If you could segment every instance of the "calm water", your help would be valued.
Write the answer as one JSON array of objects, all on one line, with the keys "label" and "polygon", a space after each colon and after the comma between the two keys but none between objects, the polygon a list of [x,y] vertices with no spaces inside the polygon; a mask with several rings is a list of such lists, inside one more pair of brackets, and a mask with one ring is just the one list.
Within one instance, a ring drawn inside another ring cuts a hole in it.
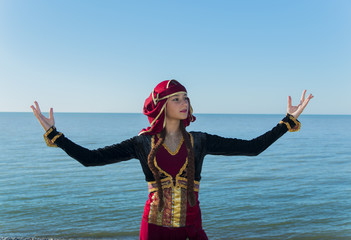
[{"label": "calm water", "polygon": [[[300,132],[286,134],[262,154],[256,157],[239,157],[206,156],[203,168],[200,195],[204,229],[211,239],[351,239],[351,116],[322,116],[307,115],[301,116],[302,128]],[[43,137],[43,130],[31,113],[0,113],[0,237],[24,237],[94,238],[137,239],[144,205],[148,195],[147,186],[138,161],[134,159],[127,162],[99,167],[86,168],[67,156],[61,149],[46,147]],[[146,118],[140,114],[70,114],[56,113],[56,127],[73,141],[89,148],[95,148],[116,143],[135,135],[148,124]],[[199,130],[224,136],[248,139],[255,137],[272,128],[283,117],[279,115],[200,115],[188,130]]]}]

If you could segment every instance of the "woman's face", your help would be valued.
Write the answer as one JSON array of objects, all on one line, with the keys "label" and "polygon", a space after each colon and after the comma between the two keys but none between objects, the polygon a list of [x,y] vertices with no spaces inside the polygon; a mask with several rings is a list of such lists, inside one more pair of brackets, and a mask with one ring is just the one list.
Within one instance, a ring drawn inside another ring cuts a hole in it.
[{"label": "woman's face", "polygon": [[166,108],[166,115],[167,119],[182,120],[186,119],[188,115],[189,107],[189,101],[186,93],[180,93],[178,94],[173,96],[169,98]]}]

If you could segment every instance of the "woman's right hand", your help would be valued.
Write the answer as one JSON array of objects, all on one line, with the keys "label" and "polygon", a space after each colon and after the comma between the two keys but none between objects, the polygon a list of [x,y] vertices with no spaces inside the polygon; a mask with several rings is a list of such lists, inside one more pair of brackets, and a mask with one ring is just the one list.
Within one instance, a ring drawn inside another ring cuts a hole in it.
[{"label": "woman's right hand", "polygon": [[46,118],[41,112],[38,102],[35,101],[35,108],[32,104],[31,107],[32,109],[34,114],[39,121],[40,123],[46,132],[50,128],[55,125],[55,123],[53,115],[53,108],[50,108],[49,117],[50,118]]}]

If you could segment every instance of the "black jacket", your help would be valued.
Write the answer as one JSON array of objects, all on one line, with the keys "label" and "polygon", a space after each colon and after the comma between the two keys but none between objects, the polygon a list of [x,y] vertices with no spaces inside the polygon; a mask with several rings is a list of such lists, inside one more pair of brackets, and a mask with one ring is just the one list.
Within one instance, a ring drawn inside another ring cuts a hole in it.
[{"label": "black jacket", "polygon": [[[78,161],[85,166],[98,166],[120,162],[135,158],[139,160],[145,175],[146,181],[154,181],[154,177],[147,164],[148,155],[151,149],[151,135],[144,135],[136,136],[117,144],[94,150],[90,150],[76,144],[64,136],[63,134],[56,131],[55,126],[44,133],[44,138],[54,141],[50,143],[61,148],[70,156]],[[202,166],[204,158],[207,154],[216,155],[234,156],[234,155],[257,156],[288,131],[297,131],[293,128],[300,127],[300,123],[288,114],[282,121],[269,131],[258,137],[251,140],[244,140],[233,138],[226,138],[201,132],[189,132],[193,136],[194,144],[195,166],[195,180],[200,182]]]}]

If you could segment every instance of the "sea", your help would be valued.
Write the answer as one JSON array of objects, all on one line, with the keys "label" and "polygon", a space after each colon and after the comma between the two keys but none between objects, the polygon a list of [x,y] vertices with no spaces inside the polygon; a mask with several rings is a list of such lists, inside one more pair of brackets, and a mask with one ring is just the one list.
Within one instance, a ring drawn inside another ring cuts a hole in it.
[{"label": "sea", "polygon": [[[351,240],[351,115],[301,115],[299,119],[302,124],[300,132],[289,132],[258,156],[206,156],[204,161],[199,197],[204,229],[210,239],[252,239]],[[85,167],[65,154],[61,149],[47,147],[43,138],[44,130],[32,113],[0,113],[0,237],[17,237],[73,239],[138,239],[143,208],[148,196],[147,184],[139,162],[135,159],[119,163],[96,167]],[[146,117],[141,114],[103,113],[55,113],[56,128],[75,143],[90,149],[94,149],[118,143],[138,134],[141,129],[149,125]],[[273,128],[284,116],[280,115],[230,114],[196,114],[197,120],[188,127],[188,131],[201,131],[222,136],[243,139],[252,139]]]}]

